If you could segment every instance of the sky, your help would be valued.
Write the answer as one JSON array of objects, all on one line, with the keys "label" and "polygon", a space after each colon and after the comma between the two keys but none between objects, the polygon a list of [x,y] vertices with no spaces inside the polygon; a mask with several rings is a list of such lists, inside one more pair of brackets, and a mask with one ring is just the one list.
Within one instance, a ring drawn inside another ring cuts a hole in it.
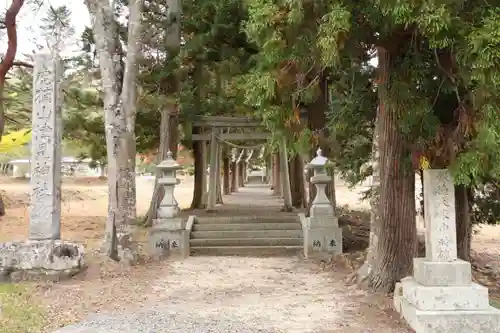
[{"label": "sky", "polygon": [[[25,59],[22,54],[32,54],[36,47],[37,42],[40,44],[45,44],[39,27],[42,19],[46,14],[50,6],[57,7],[64,4],[68,6],[72,14],[71,23],[75,31],[75,40],[70,43],[65,51],[63,56],[70,55],[78,50],[76,43],[84,28],[90,24],[90,19],[87,8],[84,3],[84,0],[43,0],[43,5],[39,8],[32,5],[28,5],[29,1],[26,1],[18,16],[17,22],[18,28],[18,49],[16,59],[21,60]],[[7,47],[7,39],[4,31],[0,31],[0,54],[4,54]],[[0,12],[3,17],[6,9],[10,4],[12,0],[0,0]]]}]

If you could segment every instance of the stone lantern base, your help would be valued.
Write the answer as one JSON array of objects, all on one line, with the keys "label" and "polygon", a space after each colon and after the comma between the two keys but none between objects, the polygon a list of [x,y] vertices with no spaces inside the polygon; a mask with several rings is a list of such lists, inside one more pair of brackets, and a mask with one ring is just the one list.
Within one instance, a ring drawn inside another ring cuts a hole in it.
[{"label": "stone lantern base", "polygon": [[184,258],[188,257],[190,252],[189,245],[189,230],[186,230],[186,221],[180,218],[174,218],[172,219],[157,219],[153,220],[153,226],[149,234],[149,243],[150,255],[157,258],[161,258],[172,255],[178,255]]},{"label": "stone lantern base", "polygon": [[330,216],[312,217],[306,218],[304,214],[299,214],[302,225],[304,237],[304,254],[306,258],[323,254],[333,255],[342,253],[342,230],[338,224],[338,218],[334,216]]},{"label": "stone lantern base", "polygon": [[5,282],[37,279],[58,280],[70,277],[85,269],[84,256],[84,248],[81,244],[69,242],[65,242],[61,240],[28,240],[24,241],[17,241],[5,243],[0,243],[0,282]]}]

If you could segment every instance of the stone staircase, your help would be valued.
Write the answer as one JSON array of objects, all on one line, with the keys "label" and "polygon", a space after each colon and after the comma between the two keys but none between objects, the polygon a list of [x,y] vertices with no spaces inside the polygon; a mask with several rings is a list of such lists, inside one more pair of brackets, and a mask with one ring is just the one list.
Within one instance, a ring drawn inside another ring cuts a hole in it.
[{"label": "stone staircase", "polygon": [[190,235],[190,245],[191,255],[252,256],[287,256],[301,254],[303,247],[303,237],[301,224],[297,214],[284,213],[274,215],[264,216],[228,216],[196,217]]}]

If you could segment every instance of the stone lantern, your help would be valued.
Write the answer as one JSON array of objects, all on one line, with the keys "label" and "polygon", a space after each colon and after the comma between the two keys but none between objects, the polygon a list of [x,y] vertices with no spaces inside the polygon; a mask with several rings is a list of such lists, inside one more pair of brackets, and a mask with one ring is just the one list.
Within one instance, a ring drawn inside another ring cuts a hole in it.
[{"label": "stone lantern", "polygon": [[167,154],[167,158],[160,163],[157,167],[163,175],[158,181],[159,185],[163,186],[165,194],[161,202],[157,213],[158,219],[169,219],[173,218],[177,216],[179,212],[178,203],[175,198],[174,193],[175,186],[179,184],[180,180],[176,178],[176,171],[182,168],[172,157],[172,153],[169,151]]},{"label": "stone lantern", "polygon": [[163,176],[158,179],[158,184],[164,187],[164,196],[157,211],[157,218],[153,220],[153,225],[150,234],[150,248],[152,256],[161,257],[171,253],[178,253],[185,257],[189,255],[189,231],[186,230],[186,221],[179,217],[179,207],[174,195],[175,186],[180,183],[176,176],[176,171],[182,168],[172,157],[172,153],[169,151],[166,159],[156,166]]},{"label": "stone lantern", "polygon": [[331,181],[331,177],[327,173],[326,167],[329,162],[327,158],[322,155],[322,150],[319,148],[317,151],[317,156],[312,159],[310,163],[306,165],[307,169],[313,170],[314,174],[311,178],[311,183],[315,185],[316,189],[316,195],[312,203],[310,210],[310,217],[323,216],[334,215],[334,208],[326,194],[326,188]]},{"label": "stone lantern", "polygon": [[311,160],[306,166],[307,169],[315,171],[310,181],[316,186],[316,195],[311,205],[309,217],[301,216],[304,234],[304,253],[307,258],[312,253],[320,253],[337,254],[342,253],[342,230],[338,224],[338,219],[335,215],[335,211],[333,206],[325,192],[327,185],[331,182],[331,178],[327,173],[328,159],[322,155],[322,150],[318,148],[316,157]]}]

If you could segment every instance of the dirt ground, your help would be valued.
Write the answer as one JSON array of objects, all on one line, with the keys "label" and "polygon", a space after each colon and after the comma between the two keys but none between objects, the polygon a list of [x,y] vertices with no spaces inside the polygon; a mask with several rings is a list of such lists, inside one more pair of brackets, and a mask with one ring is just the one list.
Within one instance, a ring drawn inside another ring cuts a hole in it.
[{"label": "dirt ground", "polygon": [[[228,258],[192,257],[184,261],[149,262],[133,267],[126,267],[91,255],[89,269],[71,280],[59,283],[39,283],[35,285],[36,295],[48,312],[48,324],[41,332],[49,332],[61,326],[81,320],[90,314],[120,311],[135,311],[159,304],[171,304],[173,309],[186,305],[194,311],[210,313],[214,311],[227,312],[231,307],[242,308],[234,313],[250,324],[258,317],[262,319],[260,323],[280,330],[276,332],[336,332],[343,333],[358,332],[403,333],[407,331],[395,317],[390,309],[390,301],[384,297],[371,295],[343,283],[349,272],[341,268],[326,271],[318,265],[295,258]],[[64,181],[62,197],[62,238],[85,243],[88,252],[98,248],[101,241],[107,208],[106,197],[107,190],[105,181],[94,179],[73,179]],[[0,192],[6,203],[7,215],[0,220],[0,242],[25,238],[27,234],[29,191],[29,183],[0,177]],[[476,261],[480,263],[481,268],[490,271],[491,279],[482,277],[495,294],[500,273],[500,227],[482,227],[474,237],[473,246]],[[361,189],[349,190],[345,185],[337,183],[337,205],[347,205],[352,209],[363,209],[367,204],[358,202]],[[140,176],[137,180],[138,214],[142,215],[147,211],[154,181]],[[193,179],[187,176],[176,189],[176,197],[181,208],[187,208],[191,202]]]}]

